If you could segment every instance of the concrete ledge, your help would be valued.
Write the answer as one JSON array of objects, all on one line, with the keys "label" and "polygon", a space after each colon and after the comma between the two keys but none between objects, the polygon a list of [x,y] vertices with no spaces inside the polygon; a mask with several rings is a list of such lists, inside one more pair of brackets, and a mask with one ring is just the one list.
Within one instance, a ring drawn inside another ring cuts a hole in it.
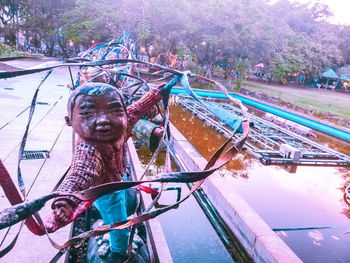
[{"label": "concrete ledge", "polygon": [[[268,263],[277,262],[283,263],[302,262],[294,252],[282,241],[253,209],[237,194],[233,192],[230,186],[235,183],[234,177],[221,177],[218,173],[214,173],[203,183],[202,187],[217,210],[255,262],[264,262]],[[207,162],[193,147],[175,127],[171,125],[171,131],[172,137],[170,142],[176,153],[185,164],[189,170],[194,171],[202,170],[205,166]]]},{"label": "concrete ledge", "polygon": [[[147,234],[147,241],[151,259],[152,263],[158,262],[171,263],[173,262],[161,225],[158,219],[154,218],[146,222]],[[132,139],[130,138],[127,144],[129,157],[131,161],[132,167],[137,179],[138,181],[142,175],[143,171],[135,148]],[[152,200],[150,195],[145,193],[141,191],[141,197],[144,207],[148,207],[151,204]]]}]

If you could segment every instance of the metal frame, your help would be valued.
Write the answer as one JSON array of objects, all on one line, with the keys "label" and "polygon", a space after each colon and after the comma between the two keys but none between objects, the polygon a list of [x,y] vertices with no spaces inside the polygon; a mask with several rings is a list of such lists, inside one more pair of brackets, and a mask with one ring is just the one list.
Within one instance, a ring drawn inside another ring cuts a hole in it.
[{"label": "metal frame", "polygon": [[[350,166],[350,157],[314,142],[307,138],[290,131],[273,123],[267,121],[259,117],[250,114],[250,120],[254,125],[251,129],[246,142],[247,150],[261,161],[265,165],[306,165],[329,166]],[[226,137],[230,137],[233,131],[225,124],[221,121],[203,105],[196,101],[185,95],[180,95],[179,104],[186,108],[199,118],[215,129]],[[301,157],[297,159],[286,158],[283,153],[279,151],[281,144],[287,144],[301,151]],[[207,103],[215,103],[215,105],[235,114],[241,116],[242,114],[239,109],[227,103],[219,102],[209,102]]]}]

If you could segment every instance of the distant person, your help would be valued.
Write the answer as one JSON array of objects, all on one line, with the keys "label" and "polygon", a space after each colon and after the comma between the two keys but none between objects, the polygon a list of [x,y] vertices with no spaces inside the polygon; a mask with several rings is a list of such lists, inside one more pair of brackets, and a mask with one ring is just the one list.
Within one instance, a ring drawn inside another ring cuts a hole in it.
[{"label": "distant person", "polygon": [[342,85],[342,81],[340,79],[337,83],[336,87],[334,88],[336,89],[340,89]]}]

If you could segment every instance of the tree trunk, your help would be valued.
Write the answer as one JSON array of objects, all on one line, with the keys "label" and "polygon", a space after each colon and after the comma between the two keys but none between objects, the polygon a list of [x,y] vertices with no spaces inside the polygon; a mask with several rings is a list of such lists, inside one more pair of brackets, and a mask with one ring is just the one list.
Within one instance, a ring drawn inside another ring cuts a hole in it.
[{"label": "tree trunk", "polygon": [[210,78],[211,80],[212,76],[213,63],[212,62],[210,63],[206,66],[206,70],[205,77]]},{"label": "tree trunk", "polygon": [[232,72],[233,68],[228,68],[230,69],[224,69],[224,79],[226,80]]},{"label": "tree trunk", "polygon": [[172,41],[173,40],[169,40],[169,43],[166,49],[165,56],[165,58],[166,62],[165,62],[168,67],[170,64],[169,56],[171,51]]},{"label": "tree trunk", "polygon": [[151,58],[151,53],[150,55],[148,44],[146,38],[144,42],[145,45],[145,49],[147,54],[149,58],[150,61]]},{"label": "tree trunk", "polygon": [[43,42],[45,43],[48,55],[48,56],[52,57],[53,56],[54,44],[55,43],[50,43],[51,41],[46,42],[48,43]]},{"label": "tree trunk", "polygon": [[69,58],[69,56],[64,47],[60,38],[59,36],[58,39],[58,43],[63,53],[65,58]]}]

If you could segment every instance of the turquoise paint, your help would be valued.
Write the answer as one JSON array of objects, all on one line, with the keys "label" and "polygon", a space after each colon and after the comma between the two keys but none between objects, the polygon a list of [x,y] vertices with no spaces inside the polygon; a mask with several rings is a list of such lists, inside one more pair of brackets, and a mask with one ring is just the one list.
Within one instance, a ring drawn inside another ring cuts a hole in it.
[{"label": "turquoise paint", "polygon": [[[259,102],[242,97],[234,94],[229,94],[233,97],[240,100],[245,104],[262,110],[273,114],[292,121],[308,127],[325,133],[330,135],[341,139],[345,141],[350,142],[350,133],[333,127],[328,125],[323,124],[307,118],[290,113],[274,107],[263,104]],[[204,91],[197,90],[193,91],[198,95],[201,96],[217,98],[225,99],[226,98],[225,94],[219,92],[211,91]],[[173,88],[171,92],[173,94],[186,94],[186,90],[179,88]]]}]

